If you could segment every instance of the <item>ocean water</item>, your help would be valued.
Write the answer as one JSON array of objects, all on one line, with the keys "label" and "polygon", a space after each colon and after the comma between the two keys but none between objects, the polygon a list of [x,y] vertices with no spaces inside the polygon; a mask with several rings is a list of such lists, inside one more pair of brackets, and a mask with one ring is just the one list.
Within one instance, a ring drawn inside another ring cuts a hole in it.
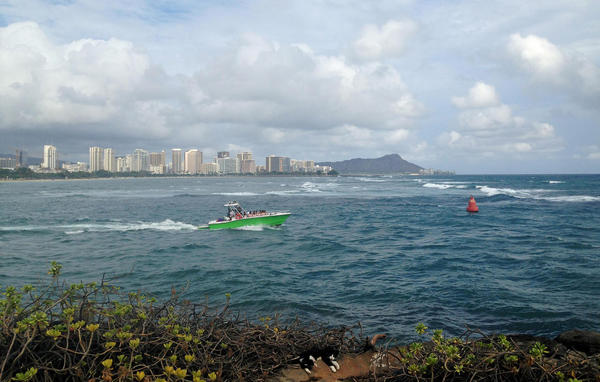
[{"label": "ocean water", "polygon": [[[71,282],[108,280],[126,290],[140,290],[165,298],[173,287],[187,287],[185,296],[196,301],[221,305],[230,292],[234,310],[253,320],[279,312],[284,319],[302,318],[331,326],[361,324],[367,334],[385,332],[401,342],[414,338],[414,324],[420,322],[458,336],[467,326],[488,332],[523,333],[551,336],[569,328],[600,330],[600,175],[539,175],[416,177],[404,176],[360,177],[251,177],[114,179],[82,181],[0,182],[0,286],[47,282],[48,263],[53,260],[63,263],[63,276]],[[289,210],[293,214],[281,228],[256,227],[245,230],[200,231],[194,228],[224,214],[224,202],[237,199],[248,209]],[[470,195],[475,196],[481,212],[469,215],[465,210]]]}]

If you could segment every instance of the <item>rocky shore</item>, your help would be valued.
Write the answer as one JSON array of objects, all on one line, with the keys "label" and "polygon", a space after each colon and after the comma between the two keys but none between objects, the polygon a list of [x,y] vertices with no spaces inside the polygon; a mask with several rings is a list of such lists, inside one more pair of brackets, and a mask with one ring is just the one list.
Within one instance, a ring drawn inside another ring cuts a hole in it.
[{"label": "rocky shore", "polygon": [[[447,357],[443,366],[436,367],[439,362],[433,363],[435,351],[439,344],[434,340],[422,344],[421,350],[414,344],[393,348],[378,348],[374,342],[373,347],[357,354],[346,354],[339,358],[340,370],[334,374],[323,362],[318,362],[310,375],[296,366],[288,367],[269,380],[273,382],[336,381],[404,381],[425,379],[431,381],[561,381],[600,381],[600,333],[592,331],[571,330],[562,333],[554,339],[521,334],[485,336],[465,342],[455,341],[461,348],[455,357]],[[466,356],[460,352],[465,348],[474,349],[472,359],[461,367],[456,367],[456,359]],[[419,351],[425,357],[425,369],[410,368],[419,362]],[[540,355],[531,349],[543,349]],[[478,348],[487,348],[488,351],[474,350]],[[454,363],[455,368],[450,368],[448,362]],[[501,349],[495,349],[494,343]]]}]

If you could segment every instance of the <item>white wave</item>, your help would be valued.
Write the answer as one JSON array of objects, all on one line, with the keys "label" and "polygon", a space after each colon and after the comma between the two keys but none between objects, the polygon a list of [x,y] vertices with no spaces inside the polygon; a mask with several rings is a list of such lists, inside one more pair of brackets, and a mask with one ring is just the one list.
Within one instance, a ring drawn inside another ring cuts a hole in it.
[{"label": "white wave", "polygon": [[65,234],[70,235],[80,234],[86,232],[83,230],[75,230],[73,231],[65,231]]},{"label": "white wave", "polygon": [[259,195],[259,194],[251,192],[221,192],[219,193],[212,193],[212,195],[235,196],[255,196]]},{"label": "white wave", "polygon": [[475,186],[480,190],[490,196],[503,194],[519,198],[525,198],[539,200],[545,200],[555,202],[591,202],[600,201],[600,196],[580,195],[548,196],[542,194],[550,192],[554,190],[536,189],[530,189],[517,190],[509,188],[497,188],[485,186]]},{"label": "white wave", "polygon": [[269,191],[264,194],[267,195],[277,195],[284,196],[292,194],[296,194],[300,192],[299,190],[286,190],[282,191]]},{"label": "white wave", "polygon": [[498,194],[503,194],[516,197],[526,198],[530,198],[532,197],[531,193],[530,193],[525,190],[517,190],[509,188],[497,188],[486,186],[477,186],[475,187],[489,196],[500,195]]},{"label": "white wave", "polygon": [[310,192],[322,192],[318,187],[318,185],[314,183],[310,182],[304,182],[300,187],[305,190],[303,191]]},{"label": "white wave", "polygon": [[539,198],[542,199],[555,202],[595,202],[600,201],[600,196],[578,195],[572,195],[570,196],[565,196],[547,197],[543,197]]},{"label": "white wave", "polygon": [[445,184],[427,183],[423,185],[423,187],[428,188],[446,189],[454,187],[451,185]]},{"label": "white wave", "polygon": [[548,183],[551,184],[561,184],[566,182],[563,181],[553,180],[549,180]]},{"label": "white wave", "polygon": [[423,184],[423,187],[429,188],[446,189],[452,188],[463,189],[468,187],[464,184],[458,184],[458,182],[444,182],[440,183],[427,183]]},{"label": "white wave", "polygon": [[363,182],[387,182],[387,180],[386,179],[376,178],[371,178],[361,177],[356,179]]},{"label": "white wave", "polygon": [[31,231],[42,230],[50,228],[51,227],[39,226],[6,226],[4,227],[0,227],[0,231],[6,231],[4,232],[15,231]]}]

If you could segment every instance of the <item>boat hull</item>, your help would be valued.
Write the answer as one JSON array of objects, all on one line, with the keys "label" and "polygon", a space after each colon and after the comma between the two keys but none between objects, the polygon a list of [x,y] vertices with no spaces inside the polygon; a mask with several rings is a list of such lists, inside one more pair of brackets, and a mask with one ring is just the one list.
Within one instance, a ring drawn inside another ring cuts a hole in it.
[{"label": "boat hull", "polygon": [[[249,217],[228,221],[212,221],[208,223],[208,229],[214,230],[215,229],[233,229],[248,226],[278,226],[284,223],[291,213],[274,213],[269,215]],[[205,226],[199,228],[205,228]]]}]

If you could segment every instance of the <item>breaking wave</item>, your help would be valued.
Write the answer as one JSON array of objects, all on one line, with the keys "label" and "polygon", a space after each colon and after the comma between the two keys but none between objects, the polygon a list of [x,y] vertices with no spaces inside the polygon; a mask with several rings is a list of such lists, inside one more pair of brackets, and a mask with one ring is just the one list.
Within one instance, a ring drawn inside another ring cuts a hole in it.
[{"label": "breaking wave", "polygon": [[305,182],[300,186],[304,191],[309,192],[322,192],[317,184],[310,182]]},{"label": "breaking wave", "polygon": [[438,183],[427,183],[423,184],[423,187],[428,188],[446,189],[453,188],[463,189],[467,187],[466,185],[462,184],[457,184],[450,182],[446,182],[442,184]]},{"label": "breaking wave", "polygon": [[362,182],[376,182],[380,183],[383,182],[387,182],[387,180],[386,179],[376,178],[358,177],[360,178],[355,178],[358,180]]},{"label": "breaking wave", "polygon": [[549,180],[548,183],[551,184],[561,184],[566,182],[563,181],[553,180]]},{"label": "breaking wave", "polygon": [[525,189],[519,190],[508,188],[497,188],[486,186],[477,186],[475,187],[489,196],[502,195],[506,195],[518,198],[527,199],[544,200],[554,202],[591,202],[600,201],[600,196],[580,195],[550,196],[543,194],[545,193],[552,192],[552,190],[538,189]]},{"label": "breaking wave", "polygon": [[212,195],[235,196],[254,196],[261,195],[256,193],[250,192],[214,192],[216,193],[212,193]]}]

